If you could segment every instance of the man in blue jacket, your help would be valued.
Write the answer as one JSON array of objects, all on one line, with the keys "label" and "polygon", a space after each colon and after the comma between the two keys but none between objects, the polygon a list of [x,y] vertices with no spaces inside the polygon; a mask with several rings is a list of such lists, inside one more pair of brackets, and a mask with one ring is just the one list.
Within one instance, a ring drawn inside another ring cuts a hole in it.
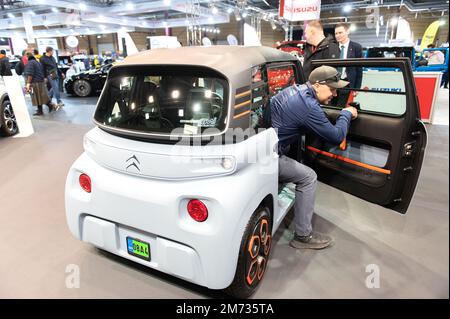
[{"label": "man in blue jacket", "polygon": [[271,124],[277,131],[279,140],[278,144],[279,162],[279,180],[282,184],[291,182],[296,184],[296,193],[294,209],[294,215],[295,233],[290,245],[295,248],[323,249],[332,243],[332,237],[313,231],[311,221],[313,216],[317,177],[316,173],[310,168],[287,156],[291,144],[298,141],[301,135],[307,132],[312,132],[327,142],[338,145],[345,139],[351,120],[357,118],[357,110],[353,107],[347,107],[342,110],[334,125],[329,121],[321,107],[321,104],[328,104],[336,94],[336,89],[345,87],[349,82],[341,80],[341,76],[336,69],[328,66],[321,66],[312,71],[306,84],[292,86],[283,90],[270,100],[270,114]]}]

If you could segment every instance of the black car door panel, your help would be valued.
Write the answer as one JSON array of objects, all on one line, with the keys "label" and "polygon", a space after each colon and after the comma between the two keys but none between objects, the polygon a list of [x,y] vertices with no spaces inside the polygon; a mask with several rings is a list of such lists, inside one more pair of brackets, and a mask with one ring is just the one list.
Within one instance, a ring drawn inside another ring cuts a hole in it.
[{"label": "black car door panel", "polygon": [[[302,146],[304,161],[315,169],[321,181],[376,204],[404,213],[409,205],[419,176],[426,144],[426,130],[420,120],[419,109],[410,65],[408,59],[352,59],[350,60],[331,60],[315,61],[312,65],[316,67],[325,64],[338,68],[347,67],[360,67],[366,77],[361,88],[350,88],[340,91],[353,96],[353,92],[363,92],[356,94],[362,106],[357,119],[352,121],[345,141],[340,145],[327,144],[311,134],[307,134]],[[332,123],[336,121],[342,109],[336,106],[330,105],[322,107]]]}]

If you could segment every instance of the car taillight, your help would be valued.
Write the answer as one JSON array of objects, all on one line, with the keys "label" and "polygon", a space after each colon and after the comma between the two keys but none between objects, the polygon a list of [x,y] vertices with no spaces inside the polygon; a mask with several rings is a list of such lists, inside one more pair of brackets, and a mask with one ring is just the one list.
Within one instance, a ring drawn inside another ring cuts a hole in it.
[{"label": "car taillight", "polygon": [[85,174],[81,174],[79,177],[79,183],[82,189],[88,193],[91,193],[91,180],[89,176]]},{"label": "car taillight", "polygon": [[208,217],[208,212],[207,208],[203,202],[199,200],[195,199],[189,201],[187,205],[187,209],[189,214],[194,220],[198,222],[202,222],[206,220]]}]

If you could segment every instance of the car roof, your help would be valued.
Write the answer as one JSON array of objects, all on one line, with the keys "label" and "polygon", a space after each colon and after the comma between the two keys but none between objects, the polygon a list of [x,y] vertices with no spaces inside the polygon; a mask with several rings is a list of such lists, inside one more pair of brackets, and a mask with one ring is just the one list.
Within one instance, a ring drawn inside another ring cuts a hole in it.
[{"label": "car roof", "polygon": [[248,70],[254,66],[266,63],[274,62],[297,61],[297,59],[288,53],[273,48],[261,46],[238,46],[216,45],[218,46],[202,47],[196,46],[165,49],[156,49],[144,51],[128,57],[124,59],[122,63],[114,68],[120,68],[135,65],[191,65],[207,67],[218,71],[227,76],[231,76]]}]

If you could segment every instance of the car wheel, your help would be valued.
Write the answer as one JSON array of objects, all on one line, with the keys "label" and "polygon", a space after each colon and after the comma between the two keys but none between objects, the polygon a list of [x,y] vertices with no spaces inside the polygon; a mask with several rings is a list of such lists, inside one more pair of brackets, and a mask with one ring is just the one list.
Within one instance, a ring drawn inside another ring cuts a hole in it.
[{"label": "car wheel", "polygon": [[0,131],[3,136],[11,136],[17,133],[18,131],[18,127],[16,118],[10,101],[9,100],[5,100],[0,106],[0,127],[1,127]]},{"label": "car wheel", "polygon": [[268,208],[264,207],[260,207],[255,212],[250,219],[245,230],[241,243],[238,261],[235,276],[232,283],[224,292],[232,297],[241,298],[247,298],[254,293],[262,280],[268,263],[272,240],[271,231],[272,226],[270,212]]},{"label": "car wheel", "polygon": [[92,86],[91,85],[88,81],[81,79],[80,80],[76,80],[73,84],[73,90],[76,95],[81,97],[85,97],[90,95],[92,90]]}]

